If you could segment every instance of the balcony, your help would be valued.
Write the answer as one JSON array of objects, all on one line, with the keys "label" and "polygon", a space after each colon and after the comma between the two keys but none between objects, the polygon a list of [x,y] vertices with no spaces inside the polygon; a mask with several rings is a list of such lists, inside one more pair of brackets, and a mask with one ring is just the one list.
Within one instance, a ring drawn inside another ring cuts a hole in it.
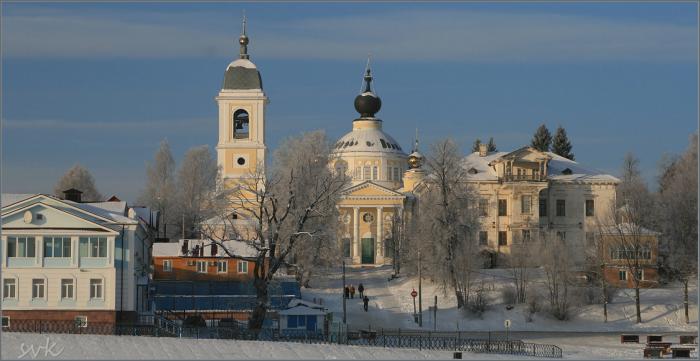
[{"label": "balcony", "polygon": [[531,174],[524,175],[510,174],[506,174],[502,179],[506,182],[514,182],[523,181],[538,182],[545,181],[545,177],[543,177],[540,175],[529,175]]}]

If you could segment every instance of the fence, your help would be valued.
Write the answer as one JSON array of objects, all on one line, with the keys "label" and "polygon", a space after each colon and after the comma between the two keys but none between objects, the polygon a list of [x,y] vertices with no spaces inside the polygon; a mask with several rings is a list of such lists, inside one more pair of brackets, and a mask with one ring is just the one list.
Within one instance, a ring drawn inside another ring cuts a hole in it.
[{"label": "fence", "polygon": [[250,330],[238,326],[228,327],[183,327],[164,318],[156,318],[154,324],[135,325],[90,322],[84,327],[79,327],[74,321],[12,320],[10,327],[4,327],[3,331],[16,332],[129,335],[135,336],[171,337],[206,339],[223,339],[275,341],[322,344],[344,344],[362,346],[371,346],[395,348],[411,348],[424,350],[465,351],[469,352],[529,356],[544,358],[562,358],[562,350],[554,345],[527,343],[520,340],[507,340],[497,336],[482,339],[470,337],[475,333],[410,331],[402,330],[371,330],[349,331],[339,328],[333,329],[327,334],[313,331],[299,330],[280,330],[266,327],[256,334]]}]

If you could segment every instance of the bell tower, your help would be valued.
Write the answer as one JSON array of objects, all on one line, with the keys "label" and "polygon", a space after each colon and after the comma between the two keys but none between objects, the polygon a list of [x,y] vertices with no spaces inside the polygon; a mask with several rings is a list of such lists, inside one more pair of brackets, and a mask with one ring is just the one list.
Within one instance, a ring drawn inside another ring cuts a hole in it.
[{"label": "bell tower", "polygon": [[251,62],[247,49],[249,39],[246,34],[246,21],[244,17],[242,33],[239,38],[240,52],[239,58],[231,62],[226,68],[221,89],[216,98],[219,110],[217,154],[218,164],[221,168],[224,181],[227,186],[233,186],[251,177],[256,171],[264,169],[265,155],[265,109],[268,99],[263,91],[261,76],[255,64]]}]

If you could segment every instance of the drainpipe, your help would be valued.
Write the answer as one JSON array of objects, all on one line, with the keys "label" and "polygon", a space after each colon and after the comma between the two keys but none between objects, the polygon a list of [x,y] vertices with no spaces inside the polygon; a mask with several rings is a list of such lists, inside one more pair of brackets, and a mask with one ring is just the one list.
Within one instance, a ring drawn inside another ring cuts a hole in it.
[{"label": "drainpipe", "polygon": [[121,240],[121,250],[122,252],[120,264],[121,269],[120,276],[120,315],[122,319],[123,317],[123,296],[124,286],[123,282],[124,278],[124,256],[125,258],[124,241],[125,229],[124,225],[122,225]]}]

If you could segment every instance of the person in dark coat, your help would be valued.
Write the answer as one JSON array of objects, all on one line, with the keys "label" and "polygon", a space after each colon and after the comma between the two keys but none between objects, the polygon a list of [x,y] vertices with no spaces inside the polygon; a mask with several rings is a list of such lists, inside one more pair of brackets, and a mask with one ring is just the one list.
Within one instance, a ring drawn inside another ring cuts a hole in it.
[{"label": "person in dark coat", "polygon": [[350,291],[348,286],[345,286],[344,291],[344,298],[347,299],[349,298],[349,295]]},{"label": "person in dark coat", "polygon": [[363,293],[365,289],[362,283],[360,283],[357,290],[358,290],[360,298],[363,298]]},{"label": "person in dark coat", "polygon": [[369,298],[365,295],[363,299],[363,301],[364,311],[367,312],[368,310],[368,308]]},{"label": "person in dark coat", "polygon": [[350,285],[350,295],[352,299],[354,299],[355,291],[355,287],[352,285]]}]

